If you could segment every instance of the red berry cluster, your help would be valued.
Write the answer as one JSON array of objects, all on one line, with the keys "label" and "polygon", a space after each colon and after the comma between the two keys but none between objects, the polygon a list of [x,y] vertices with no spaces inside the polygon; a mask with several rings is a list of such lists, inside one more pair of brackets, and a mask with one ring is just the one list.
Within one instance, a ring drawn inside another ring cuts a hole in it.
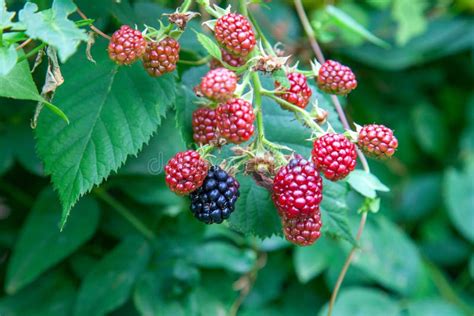
[{"label": "red berry cluster", "polygon": [[166,182],[172,191],[178,194],[188,194],[199,188],[202,184],[206,176],[209,167],[207,162],[203,160],[198,152],[191,150],[177,153],[174,157],[170,159],[165,167]]},{"label": "red berry cluster", "polygon": [[305,160],[300,156],[296,156],[285,166],[280,169],[274,179],[272,198],[277,208],[282,221],[284,232],[287,239],[291,242],[304,246],[312,244],[319,238],[321,226],[320,213],[320,205],[322,198],[322,180],[314,164],[310,161]]},{"label": "red berry cluster", "polygon": [[281,95],[281,98],[301,108],[305,108],[308,104],[310,100],[312,93],[311,89],[307,83],[306,76],[300,73],[295,72],[287,73],[287,77],[290,83],[290,88],[288,89],[283,88],[279,82],[275,82],[276,88],[281,90],[286,93]]},{"label": "red berry cluster", "polygon": [[145,52],[146,46],[146,42],[141,32],[137,30],[132,29],[127,25],[123,25],[113,34],[109,43],[108,50],[109,56],[112,60],[118,64],[123,65],[129,65],[140,59]]},{"label": "red berry cluster", "polygon": [[398,141],[393,134],[392,130],[382,125],[371,124],[363,126],[359,133],[358,141],[358,145],[365,154],[374,158],[385,159],[390,158],[395,152],[398,146]]},{"label": "red berry cluster", "polygon": [[166,73],[174,71],[176,69],[176,65],[179,59],[180,44],[174,39],[170,37],[167,37],[158,42],[148,42],[146,50],[143,56],[143,65],[146,70],[151,76],[156,77],[160,76]]},{"label": "red berry cluster", "polygon": [[312,159],[318,170],[322,172],[327,179],[334,181],[339,180],[347,176],[352,171],[355,169],[357,155],[355,145],[343,135],[329,133],[317,139],[313,144]]},{"label": "red berry cluster", "polygon": [[331,60],[327,60],[320,68],[318,77],[317,81],[319,88],[325,92],[338,95],[346,95],[357,87],[357,81],[355,75],[349,67],[343,65],[338,62]]},{"label": "red berry cluster", "polygon": [[237,78],[236,74],[232,71],[225,68],[217,68],[208,72],[202,79],[199,88],[199,92],[204,96],[213,101],[222,102],[227,100],[231,98],[237,86]]},{"label": "red berry cluster", "polygon": [[180,44],[174,39],[170,37],[166,37],[158,41],[147,41],[140,31],[132,29],[127,25],[122,25],[119,30],[115,31],[110,40],[108,48],[109,57],[115,62],[120,65],[129,65],[141,59],[143,60],[143,66],[150,76],[157,77],[169,72],[175,71],[179,58]]},{"label": "red berry cluster", "polygon": [[252,50],[256,44],[255,34],[249,21],[242,15],[234,13],[228,13],[219,18],[215,24],[214,31],[216,39],[222,47],[235,56],[247,56]]}]

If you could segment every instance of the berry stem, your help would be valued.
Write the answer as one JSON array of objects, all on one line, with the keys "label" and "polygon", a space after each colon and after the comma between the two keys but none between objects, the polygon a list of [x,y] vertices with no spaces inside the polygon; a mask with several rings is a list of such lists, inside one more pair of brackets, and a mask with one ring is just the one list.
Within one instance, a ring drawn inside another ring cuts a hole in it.
[{"label": "berry stem", "polygon": [[263,33],[259,25],[253,15],[254,14],[249,14],[248,16],[258,35],[260,39],[263,43],[268,52],[269,53],[274,56],[276,56],[276,55],[272,46],[268,40]]},{"label": "berry stem", "polygon": [[187,12],[192,4],[192,0],[184,0],[183,4],[179,7],[179,11],[180,13],[184,13]]},{"label": "berry stem", "polygon": [[[307,16],[303,6],[301,0],[293,0],[299,17],[307,36],[308,37],[312,48],[320,64],[324,64],[325,59],[321,49],[316,39],[316,37]],[[331,296],[327,315],[331,316],[334,305],[340,288],[357,249],[356,245],[354,246],[347,257],[338,277],[336,284]],[[333,104],[343,125],[346,130],[351,130],[349,123],[337,96],[331,94],[331,99]],[[358,232],[356,236],[357,243],[360,239],[366,223],[368,212],[364,212],[361,217]],[[358,149],[356,149],[361,163],[365,171],[369,173],[370,169],[367,161],[362,152]]]},{"label": "berry stem", "polygon": [[123,205],[113,197],[104,190],[99,188],[94,191],[95,195],[107,204],[114,210],[118,213],[134,227],[138,231],[148,239],[152,241],[155,237],[154,233],[147,227],[129,210]]},{"label": "berry stem", "polygon": [[[112,39],[111,38],[110,36],[106,34],[96,27],[91,23],[89,26],[93,31],[103,37],[108,40]],[[83,19],[88,20],[90,19],[81,11],[79,7],[76,7],[76,11]]]},{"label": "berry stem", "polygon": [[278,103],[284,108],[293,112],[300,115],[303,120],[304,120],[305,124],[313,130],[321,133],[325,133],[325,132],[314,120],[308,112],[301,108],[290,103],[283,99],[278,97],[271,92],[272,91],[262,90],[261,93],[266,96],[270,98]]},{"label": "berry stem", "polygon": [[252,80],[254,88],[255,108],[255,112],[257,124],[257,132],[256,145],[258,150],[262,148],[264,144],[265,140],[264,129],[263,119],[261,95],[262,88],[261,84],[260,79],[257,72],[252,72],[251,77],[252,75]]}]

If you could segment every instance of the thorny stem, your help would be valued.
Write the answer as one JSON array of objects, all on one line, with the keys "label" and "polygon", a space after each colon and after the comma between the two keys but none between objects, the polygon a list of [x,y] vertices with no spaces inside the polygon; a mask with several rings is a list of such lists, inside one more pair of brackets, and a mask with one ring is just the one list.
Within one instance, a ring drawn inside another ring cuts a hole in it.
[{"label": "thorny stem", "polygon": [[268,52],[269,53],[275,56],[276,55],[272,46],[268,40],[263,33],[260,27],[255,19],[252,14],[249,14],[249,18],[256,31]]},{"label": "thorny stem", "polygon": [[[299,17],[307,36],[308,37],[312,48],[317,58],[319,63],[323,64],[325,60],[324,56],[316,38],[303,6],[301,0],[293,0]],[[338,277],[336,284],[331,296],[327,315],[331,316],[334,305],[340,288],[358,247],[354,246],[347,257]],[[331,99],[342,123],[345,129],[350,130],[350,126],[337,96],[333,95],[332,94]],[[358,232],[356,236],[356,241],[359,241],[363,232],[367,218],[367,212],[364,212],[361,217]],[[370,172],[368,163],[365,157],[361,151],[357,149],[358,156],[363,168],[366,172]]]},{"label": "thorny stem", "polygon": [[264,143],[265,137],[264,132],[263,115],[262,110],[261,91],[262,89],[260,79],[258,75],[258,73],[254,72],[252,74],[252,79],[254,87],[255,105],[256,116],[257,126],[257,149],[261,149]]},{"label": "thorny stem", "polygon": [[297,12],[302,24],[306,34],[309,39],[312,48],[317,58],[319,63],[323,64],[325,60],[324,56],[320,47],[316,40],[316,37],[309,21],[306,14],[302,3],[301,0],[294,0],[294,2]]},{"label": "thorny stem", "polygon": [[263,89],[262,94],[272,99],[278,103],[284,108],[293,112],[300,115],[303,120],[304,120],[305,124],[313,130],[323,133],[325,133],[325,132],[313,119],[308,112],[301,108],[283,99],[278,97],[271,92],[271,91],[264,90]]},{"label": "thorny stem", "polygon": [[118,213],[134,227],[138,231],[148,239],[152,241],[155,237],[154,233],[147,227],[129,210],[123,205],[113,197],[104,190],[102,188],[94,190],[95,195],[107,204],[114,210]]},{"label": "thorny stem", "polygon": [[[90,24],[89,27],[95,32],[106,39],[109,40],[111,39],[111,37],[100,30],[92,24]],[[83,19],[88,20],[88,18],[77,6],[76,10],[77,12]]]}]

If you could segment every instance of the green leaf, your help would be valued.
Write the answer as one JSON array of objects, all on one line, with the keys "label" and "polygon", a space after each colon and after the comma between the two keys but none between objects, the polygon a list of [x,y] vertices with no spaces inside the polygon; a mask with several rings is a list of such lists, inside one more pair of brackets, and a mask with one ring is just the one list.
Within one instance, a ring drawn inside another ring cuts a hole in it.
[{"label": "green leaf", "polygon": [[0,75],[0,96],[10,98],[23,100],[44,101],[44,100],[40,95],[34,82],[30,71],[29,66],[27,61],[22,61],[24,62],[17,63],[14,67],[8,74],[4,75]]},{"label": "green leaf", "polygon": [[163,271],[156,269],[154,271],[145,273],[141,279],[137,283],[136,289],[133,296],[134,304],[143,316],[166,316],[170,315],[177,316],[195,315],[196,301],[196,296],[192,293],[183,297],[177,295],[173,296],[170,292],[170,284],[175,285],[171,287],[176,289],[177,280],[173,280],[171,276],[164,272],[170,272],[167,270]]},{"label": "green leaf", "polygon": [[14,67],[16,63],[17,57],[17,53],[16,48],[12,45],[8,47],[4,46],[0,46],[0,76],[3,76],[8,74]]},{"label": "green leaf", "polygon": [[195,31],[198,40],[201,44],[211,56],[219,60],[222,60],[222,54],[219,47],[218,46],[214,41],[207,36],[201,33]]},{"label": "green leaf", "polygon": [[[353,262],[353,266],[358,268],[364,272],[366,276],[386,287],[403,295],[410,295],[414,294],[418,291],[425,280],[426,275],[424,272],[422,262],[416,246],[402,230],[386,219],[378,215],[375,219],[369,220],[366,225],[360,243],[361,250],[356,255]],[[351,224],[357,226],[355,219]]]},{"label": "green leaf", "polygon": [[409,303],[407,309],[407,316],[460,316],[465,315],[463,312],[453,305],[449,303],[438,298],[431,299],[426,299],[410,302]]},{"label": "green leaf", "polygon": [[355,246],[356,242],[351,232],[348,220],[346,198],[348,190],[342,183],[329,181],[324,180],[323,185],[323,199],[321,204],[322,222],[323,223],[322,230],[323,234],[326,234],[335,238],[341,238],[349,242],[351,244]]},{"label": "green leaf", "polygon": [[3,297],[0,301],[0,315],[5,316],[22,316],[27,315],[50,316],[59,316],[70,315],[73,307],[76,291],[74,283],[68,275],[62,272],[52,272],[46,274],[35,282],[20,291],[14,295]]},{"label": "green leaf", "polygon": [[236,209],[230,217],[229,221],[231,228],[239,231],[245,234],[252,234],[264,238],[274,235],[281,235],[282,233],[280,220],[276,209],[271,199],[271,195],[266,189],[255,184],[254,180],[247,176],[245,177],[239,177],[240,187],[240,198],[237,200]]},{"label": "green leaf", "polygon": [[40,95],[34,82],[29,67],[27,60],[17,63],[9,73],[5,75],[0,75],[0,97],[4,97],[23,100],[30,100],[42,102],[54,113],[62,118],[67,123],[69,123],[67,116],[56,106],[48,102]]},{"label": "green leaf", "polygon": [[6,5],[5,0],[0,0],[0,31],[4,30],[5,29],[14,25],[15,24],[11,22],[14,16],[15,16],[15,12],[8,12],[7,9]]},{"label": "green leaf", "polygon": [[178,152],[186,150],[186,147],[179,134],[176,130],[176,122],[174,113],[170,111],[163,120],[156,133],[150,140],[136,157],[130,157],[124,166],[120,169],[119,174],[124,175],[136,175],[155,176],[163,173],[165,164]]},{"label": "green leaf", "polygon": [[190,260],[198,266],[206,268],[221,268],[242,274],[250,271],[254,264],[256,259],[256,252],[246,249],[240,249],[230,244],[216,241],[217,242],[209,242],[205,243],[200,246],[195,248],[195,252],[191,255]]},{"label": "green leaf", "polygon": [[339,248],[335,242],[328,237],[322,236],[314,245],[307,247],[297,247],[294,252],[293,257],[294,265],[296,274],[300,282],[306,283],[317,276],[332,264],[335,253]]},{"label": "green leaf", "polygon": [[89,315],[103,315],[124,304],[127,300],[139,274],[144,270],[149,260],[151,252],[149,245],[145,240],[137,238],[131,238],[125,240],[104,257],[88,274],[81,284],[76,302],[74,315],[78,316]]},{"label": "green leaf", "polygon": [[380,181],[376,176],[372,174],[362,170],[355,170],[350,173],[346,180],[353,189],[362,195],[366,197],[374,199],[377,195],[376,191],[388,192],[389,188],[382,183]]},{"label": "green leaf", "polygon": [[97,62],[93,64],[83,55],[75,56],[61,68],[66,82],[59,87],[53,100],[69,113],[73,124],[67,125],[55,119],[48,113],[41,114],[36,131],[38,152],[44,163],[46,173],[51,174],[53,185],[57,189],[63,207],[62,226],[66,221],[70,210],[81,196],[103,181],[112,171],[116,171],[125,161],[129,155],[136,155],[141,148],[156,130],[161,121],[161,117],[175,98],[174,78],[169,75],[155,79],[148,76],[138,64],[128,67],[119,67],[111,62],[108,57],[105,44],[103,40],[94,46],[92,54]]},{"label": "green leaf", "polygon": [[399,45],[404,45],[412,38],[423,33],[427,27],[427,21],[424,16],[424,12],[427,8],[429,3],[423,1],[401,0],[394,0],[393,5],[392,14],[394,18],[398,23],[398,29],[396,35],[396,40]]},{"label": "green leaf", "polygon": [[281,68],[273,72],[272,73],[272,77],[275,82],[278,82],[281,86],[285,88],[290,89],[290,81],[289,81],[285,71],[285,70]]},{"label": "green leaf", "polygon": [[326,11],[332,19],[334,23],[340,27],[348,30],[358,35],[374,44],[384,48],[389,48],[390,46],[389,44],[376,36],[366,29],[360,24],[345,12],[332,5],[326,6]]},{"label": "green leaf", "polygon": [[474,216],[473,208],[474,202],[474,163],[469,166],[463,171],[458,171],[454,169],[448,169],[445,175],[444,188],[444,194],[445,202],[448,208],[448,214],[453,224],[464,237],[474,243],[474,228],[473,230]]},{"label": "green leaf", "polygon": [[[335,316],[345,316],[349,315],[354,316],[382,315],[387,316],[400,316],[401,311],[396,301],[380,290],[358,287],[352,287],[354,288],[345,289],[341,292],[334,307],[332,315]],[[322,316],[327,315],[327,304],[320,312],[318,315]]]},{"label": "green leaf", "polygon": [[99,210],[94,200],[85,199],[74,208],[78,212],[72,216],[64,232],[60,232],[57,226],[61,215],[58,211],[61,207],[53,191],[48,189],[42,192],[23,226],[18,240],[15,245],[12,257],[9,262],[5,287],[7,293],[14,293],[34,280],[45,271],[67,257],[93,236],[98,224]]},{"label": "green leaf", "polygon": [[36,4],[29,2],[26,3],[24,8],[19,13],[19,19],[26,27],[26,34],[35,39],[39,39],[47,43],[57,49],[61,61],[64,62],[75,53],[81,41],[87,41],[88,38],[85,30],[78,28],[73,21],[67,19],[67,16],[75,11],[76,7],[72,0],[54,0],[52,8],[48,10],[37,12],[38,8]]}]

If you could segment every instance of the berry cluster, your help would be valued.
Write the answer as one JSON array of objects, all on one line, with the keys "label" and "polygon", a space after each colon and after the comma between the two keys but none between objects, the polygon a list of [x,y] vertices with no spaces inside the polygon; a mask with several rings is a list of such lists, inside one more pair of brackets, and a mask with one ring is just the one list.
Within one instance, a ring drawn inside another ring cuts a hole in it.
[{"label": "berry cluster", "polygon": [[[329,94],[346,95],[357,87],[356,77],[350,68],[332,60],[325,61],[320,67],[314,67],[311,73],[286,66],[287,58],[274,54],[268,54],[260,47],[255,48],[256,42],[254,31],[246,17],[235,13],[218,14],[218,18],[214,25],[214,36],[220,47],[222,60],[211,60],[209,71],[203,76],[195,89],[200,105],[192,114],[193,140],[199,147],[198,151],[189,150],[175,155],[165,167],[166,181],[170,189],[178,194],[189,194],[191,199],[191,212],[199,220],[207,224],[221,223],[230,217],[239,196],[239,183],[229,172],[207,161],[207,153],[228,143],[242,144],[252,139],[255,129],[254,122],[257,116],[263,114],[260,107],[255,112],[251,101],[243,93],[249,83],[250,71],[272,72],[284,68],[288,85],[275,81],[275,91],[270,91],[260,88],[260,95],[269,96],[280,103],[284,108],[300,115],[306,125],[312,129],[316,138],[313,143],[310,160],[295,153],[287,163],[287,157],[280,152],[281,147],[268,141],[260,129],[255,140],[246,147],[233,147],[234,157],[230,158],[227,170],[238,170],[242,165],[246,173],[253,176],[257,184],[269,189],[283,227],[283,233],[289,242],[302,246],[312,245],[320,236],[322,225],[320,204],[323,198],[323,176],[330,181],[337,181],[345,178],[356,168],[357,148],[371,157],[386,159],[393,155],[398,145],[397,140],[389,128],[375,124],[358,127],[358,134],[350,131],[339,135],[329,126],[325,132],[320,125],[325,124],[328,112],[321,112],[315,105],[311,114],[304,109],[309,105],[313,92],[306,78],[314,76],[319,89]],[[115,61],[122,60],[129,62],[142,56],[144,65],[151,76],[158,76],[174,70],[179,56],[179,43],[171,37],[147,43],[146,48],[138,39],[141,35],[128,27],[112,38],[114,42],[123,42],[124,33],[134,45],[126,44],[133,49],[126,51],[114,43],[109,50]],[[263,121],[258,116],[260,127]],[[119,52],[125,54],[118,59]],[[249,56],[253,49],[258,51]],[[144,52],[138,53],[140,46]]]},{"label": "berry cluster", "polygon": [[179,57],[180,45],[176,39],[168,36],[158,40],[146,39],[140,31],[132,29],[127,25],[122,25],[119,30],[115,31],[110,40],[108,47],[108,51],[110,59],[120,65],[130,65],[142,58],[144,68],[150,76],[157,77],[175,70]]}]

